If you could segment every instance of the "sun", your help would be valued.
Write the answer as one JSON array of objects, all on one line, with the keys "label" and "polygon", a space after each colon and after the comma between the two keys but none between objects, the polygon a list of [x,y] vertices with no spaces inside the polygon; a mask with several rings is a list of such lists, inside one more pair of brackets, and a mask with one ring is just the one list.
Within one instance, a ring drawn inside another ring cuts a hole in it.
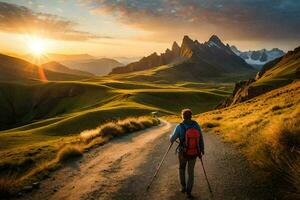
[{"label": "sun", "polygon": [[46,48],[46,44],[43,39],[35,37],[31,38],[30,38],[28,43],[29,49],[32,54],[36,56],[41,56],[41,55],[45,54]]}]

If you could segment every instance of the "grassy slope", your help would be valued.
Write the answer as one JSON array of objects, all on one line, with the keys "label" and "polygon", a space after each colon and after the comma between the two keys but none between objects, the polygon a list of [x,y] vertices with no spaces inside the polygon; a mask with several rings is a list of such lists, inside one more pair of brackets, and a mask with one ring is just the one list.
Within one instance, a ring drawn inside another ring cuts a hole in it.
[{"label": "grassy slope", "polygon": [[300,59],[290,62],[283,65],[279,65],[269,70],[259,79],[255,82],[254,86],[265,85],[266,85],[274,87],[279,87],[287,84],[290,83],[298,77],[296,77],[297,67],[299,68],[300,64]]},{"label": "grassy slope", "polygon": [[223,109],[205,113],[198,116],[198,121],[206,127],[213,127],[214,131],[221,134],[225,140],[233,142],[239,146],[246,157],[251,163],[263,170],[270,175],[269,178],[273,179],[275,183],[284,183],[283,180],[289,182],[289,188],[280,188],[291,191],[295,196],[295,191],[300,191],[299,184],[300,164],[299,160],[300,154],[300,132],[299,128],[300,124],[299,117],[300,119],[300,81],[272,91],[245,102]]},{"label": "grassy slope", "polygon": [[123,118],[130,116],[137,116],[146,115],[153,111],[159,111],[163,114],[178,114],[183,107],[191,107],[197,113],[203,112],[211,109],[214,107],[227,96],[232,88],[231,84],[215,84],[184,82],[171,85],[143,82],[117,80],[106,78],[96,78],[80,82],[76,81],[68,82],[57,82],[39,83],[28,85],[12,83],[0,83],[1,94],[6,97],[1,99],[0,109],[4,111],[0,118],[3,122],[11,115],[12,105],[17,112],[14,125],[18,124],[17,127],[6,130],[0,131],[0,165],[7,162],[18,163],[21,165],[31,159],[42,161],[47,157],[53,155],[58,146],[67,142],[71,142],[81,131],[94,128],[108,120]]}]

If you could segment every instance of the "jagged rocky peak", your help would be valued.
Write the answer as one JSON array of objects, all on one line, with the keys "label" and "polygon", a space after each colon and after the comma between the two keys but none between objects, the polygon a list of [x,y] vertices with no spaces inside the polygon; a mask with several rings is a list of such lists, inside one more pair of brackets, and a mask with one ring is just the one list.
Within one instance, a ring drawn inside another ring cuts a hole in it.
[{"label": "jagged rocky peak", "polygon": [[155,52],[153,53],[148,57],[157,57],[158,56],[157,52]]},{"label": "jagged rocky peak", "polygon": [[176,41],[174,41],[172,47],[172,51],[175,57],[176,56],[180,56],[180,53],[181,49],[179,45],[178,45]]},{"label": "jagged rocky peak", "polygon": [[165,51],[165,53],[170,53],[171,51],[168,47]]},{"label": "jagged rocky peak", "polygon": [[182,46],[192,46],[194,44],[193,40],[188,36],[186,35],[183,37]]},{"label": "jagged rocky peak", "polygon": [[180,55],[183,57],[187,58],[191,58],[193,54],[193,50],[195,46],[195,44],[193,40],[188,37],[190,36],[185,35],[182,42]]},{"label": "jagged rocky peak", "polygon": [[224,44],[223,43],[217,35],[212,35],[209,40],[208,42],[211,43],[213,43],[219,46],[224,46]]},{"label": "jagged rocky peak", "polygon": [[178,42],[174,41],[172,47],[172,51],[177,51],[181,48],[180,47],[177,43]]}]

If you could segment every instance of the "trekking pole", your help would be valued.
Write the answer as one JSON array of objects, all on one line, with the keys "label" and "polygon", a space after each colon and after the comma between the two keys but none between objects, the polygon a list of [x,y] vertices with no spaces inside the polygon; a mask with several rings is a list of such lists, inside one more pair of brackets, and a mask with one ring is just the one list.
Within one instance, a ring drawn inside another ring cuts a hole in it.
[{"label": "trekking pole", "polygon": [[202,158],[201,156],[200,159],[204,173],[206,180],[206,181],[208,185],[209,190],[213,198],[213,194],[208,178],[207,177],[206,170],[205,170]]},{"label": "trekking pole", "polygon": [[153,182],[159,171],[161,166],[162,166],[163,162],[165,159],[165,158],[170,150],[173,144],[173,141],[169,146],[161,161],[158,166],[156,171],[149,184],[150,185],[148,185],[146,190],[148,191],[150,187]]}]

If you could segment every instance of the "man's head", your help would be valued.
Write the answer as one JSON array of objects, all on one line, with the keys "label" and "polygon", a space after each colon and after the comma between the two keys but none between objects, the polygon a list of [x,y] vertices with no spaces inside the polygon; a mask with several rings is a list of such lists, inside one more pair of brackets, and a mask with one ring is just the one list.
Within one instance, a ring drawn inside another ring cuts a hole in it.
[{"label": "man's head", "polygon": [[189,109],[183,109],[181,113],[182,117],[182,119],[186,120],[190,120],[192,117],[192,111]]}]

